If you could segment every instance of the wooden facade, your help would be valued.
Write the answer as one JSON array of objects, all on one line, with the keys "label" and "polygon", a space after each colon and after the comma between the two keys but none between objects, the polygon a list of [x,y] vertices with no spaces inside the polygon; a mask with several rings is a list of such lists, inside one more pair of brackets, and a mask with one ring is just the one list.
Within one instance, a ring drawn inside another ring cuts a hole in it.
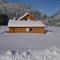
[{"label": "wooden facade", "polygon": [[[44,27],[39,28],[41,27],[9,27],[9,32],[16,33],[44,33],[45,32]],[[28,32],[27,29],[30,29]]]}]

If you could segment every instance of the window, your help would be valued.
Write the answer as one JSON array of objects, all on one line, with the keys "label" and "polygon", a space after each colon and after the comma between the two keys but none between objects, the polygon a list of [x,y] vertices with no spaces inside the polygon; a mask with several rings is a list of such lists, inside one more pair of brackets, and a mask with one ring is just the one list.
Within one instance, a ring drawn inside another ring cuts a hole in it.
[{"label": "window", "polygon": [[26,32],[29,32],[29,28],[26,28]]},{"label": "window", "polygon": [[30,21],[30,19],[27,20]]}]

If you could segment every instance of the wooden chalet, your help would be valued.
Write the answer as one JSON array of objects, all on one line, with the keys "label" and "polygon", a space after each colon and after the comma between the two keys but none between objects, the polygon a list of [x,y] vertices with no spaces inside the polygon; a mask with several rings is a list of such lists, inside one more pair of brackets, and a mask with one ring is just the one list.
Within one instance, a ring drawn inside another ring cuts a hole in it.
[{"label": "wooden chalet", "polygon": [[45,29],[45,24],[44,24],[40,21],[30,14],[29,13],[25,13],[25,14],[16,20],[15,19],[13,20],[9,20],[8,24],[9,32],[14,33],[44,33],[45,31],[44,27]]}]

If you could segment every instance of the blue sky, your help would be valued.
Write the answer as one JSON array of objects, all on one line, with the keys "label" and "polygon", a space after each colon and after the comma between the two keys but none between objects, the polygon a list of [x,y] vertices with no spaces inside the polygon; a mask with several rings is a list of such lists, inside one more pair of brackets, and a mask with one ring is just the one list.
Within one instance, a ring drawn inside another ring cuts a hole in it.
[{"label": "blue sky", "polygon": [[[41,11],[41,12],[46,14],[50,16],[54,14],[55,12],[60,10],[60,0],[14,0],[10,0],[11,3],[18,3],[20,1],[20,3],[22,3],[30,4],[34,10],[38,10]],[[22,1],[23,1],[24,2],[22,2]]]}]

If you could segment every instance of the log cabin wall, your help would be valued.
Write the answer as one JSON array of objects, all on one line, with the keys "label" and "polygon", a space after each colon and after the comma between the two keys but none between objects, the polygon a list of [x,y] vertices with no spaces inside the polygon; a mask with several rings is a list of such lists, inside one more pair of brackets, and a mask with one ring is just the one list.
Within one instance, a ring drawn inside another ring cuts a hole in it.
[{"label": "log cabin wall", "polygon": [[[13,27],[9,27],[9,32],[13,33],[44,33],[45,32],[44,27]],[[31,28],[33,30],[28,32],[26,30],[26,29],[29,28],[30,29]]]},{"label": "log cabin wall", "polygon": [[32,32],[35,33],[44,33],[45,32],[44,27],[34,27],[33,29],[32,27]]}]

